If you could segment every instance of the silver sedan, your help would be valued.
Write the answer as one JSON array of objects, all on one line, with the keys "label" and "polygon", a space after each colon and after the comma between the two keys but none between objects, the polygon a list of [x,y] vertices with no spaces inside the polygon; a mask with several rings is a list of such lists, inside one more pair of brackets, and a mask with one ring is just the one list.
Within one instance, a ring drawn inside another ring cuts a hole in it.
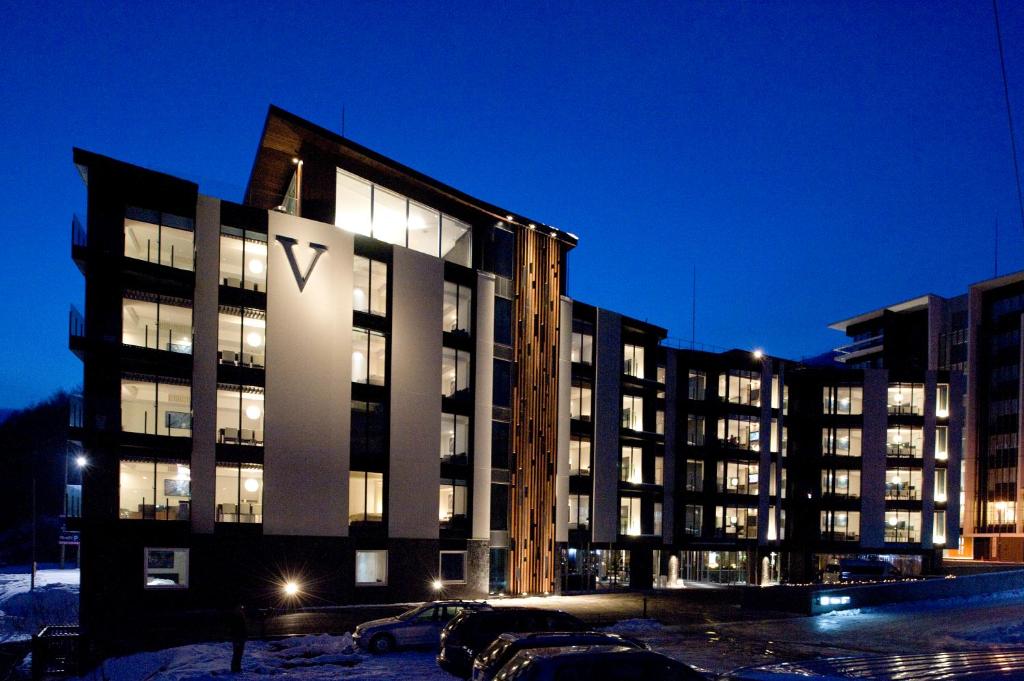
[{"label": "silver sedan", "polygon": [[491,609],[490,605],[480,601],[437,601],[425,603],[399,615],[365,622],[357,626],[352,638],[360,648],[375,653],[388,653],[398,648],[425,647],[437,648],[441,630],[450,619],[464,609]]}]

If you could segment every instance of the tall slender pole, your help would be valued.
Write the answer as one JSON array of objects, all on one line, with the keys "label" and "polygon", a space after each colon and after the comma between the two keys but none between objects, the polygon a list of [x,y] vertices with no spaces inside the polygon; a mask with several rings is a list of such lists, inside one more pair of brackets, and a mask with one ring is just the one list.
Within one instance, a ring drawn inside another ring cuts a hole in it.
[{"label": "tall slender pole", "polygon": [[1015,135],[1010,98],[1008,91],[1008,83],[1006,71],[1004,51],[999,18],[998,1],[993,0],[993,8],[998,48],[1001,70],[1011,146],[1013,164],[1015,176],[1018,204],[1022,229],[1024,229],[1024,197],[1022,193],[1020,173],[1015,140]]},{"label": "tall slender pole", "polygon": [[31,568],[30,591],[34,591],[36,578],[37,560],[37,543],[36,520],[36,478],[33,474],[32,483],[32,492],[31,496],[32,510],[32,525]]}]

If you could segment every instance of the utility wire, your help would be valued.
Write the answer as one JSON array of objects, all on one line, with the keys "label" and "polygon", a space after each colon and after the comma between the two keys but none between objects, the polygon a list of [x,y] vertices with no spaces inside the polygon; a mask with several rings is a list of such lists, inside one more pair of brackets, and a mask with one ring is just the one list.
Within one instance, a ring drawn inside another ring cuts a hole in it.
[{"label": "utility wire", "polygon": [[992,0],[995,21],[996,33],[1004,91],[1004,96],[1007,114],[1016,184],[1018,203],[1022,230],[1024,230],[1024,196],[1022,196],[1021,181],[1016,147],[1015,136],[1011,105],[1008,90],[1008,84],[998,8],[998,0]]}]

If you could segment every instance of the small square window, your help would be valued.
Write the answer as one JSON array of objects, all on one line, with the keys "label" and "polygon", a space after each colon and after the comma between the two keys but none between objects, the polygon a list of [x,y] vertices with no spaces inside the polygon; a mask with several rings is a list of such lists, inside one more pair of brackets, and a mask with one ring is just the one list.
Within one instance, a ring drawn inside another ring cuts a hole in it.
[{"label": "small square window", "polygon": [[441,583],[462,584],[466,583],[466,552],[462,551],[442,551],[440,554],[440,579]]},{"label": "small square window", "polygon": [[146,589],[188,589],[189,553],[189,548],[144,548],[144,585]]},{"label": "small square window", "polygon": [[356,552],[355,580],[356,586],[375,585],[387,585],[387,550],[361,550]]}]

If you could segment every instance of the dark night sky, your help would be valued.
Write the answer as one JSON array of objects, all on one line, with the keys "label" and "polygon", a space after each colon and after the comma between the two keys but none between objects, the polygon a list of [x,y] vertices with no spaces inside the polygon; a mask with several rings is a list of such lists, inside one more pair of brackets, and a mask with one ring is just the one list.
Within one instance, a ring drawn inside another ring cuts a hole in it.
[{"label": "dark night sky", "polygon": [[[80,381],[80,363],[67,349],[67,305],[82,302],[82,278],[70,259],[69,215],[84,208],[84,190],[70,160],[73,145],[198,181],[202,192],[239,201],[269,103],[336,130],[346,106],[348,137],[472,194],[581,236],[570,266],[571,296],[668,327],[672,336],[690,338],[691,267],[698,273],[697,339],[716,346],[765,348],[773,354],[798,358],[828,349],[842,340],[826,323],[929,291],[948,296],[993,273],[994,224],[1002,224],[999,267],[1003,273],[1024,267],[1024,255],[990,2],[867,2],[549,3],[57,3],[0,1],[0,182],[6,200],[0,203],[0,340],[0,407],[20,407]],[[1003,31],[1019,145],[1024,128],[1024,3],[1001,0]]]}]

